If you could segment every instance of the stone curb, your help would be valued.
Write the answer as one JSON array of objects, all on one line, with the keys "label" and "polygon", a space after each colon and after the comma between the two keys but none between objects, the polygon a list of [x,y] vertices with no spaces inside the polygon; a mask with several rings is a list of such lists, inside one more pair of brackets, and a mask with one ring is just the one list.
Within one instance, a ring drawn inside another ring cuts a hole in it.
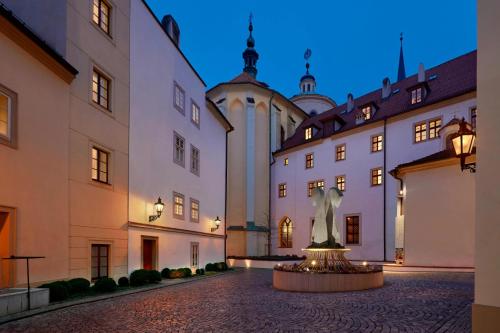
[{"label": "stone curb", "polygon": [[238,269],[231,271],[227,271],[223,273],[217,273],[213,275],[188,278],[184,278],[171,280],[163,280],[158,284],[148,286],[135,288],[131,290],[126,290],[97,296],[85,297],[81,299],[59,302],[40,308],[0,317],[0,325],[14,321],[62,309],[88,303],[92,303],[100,301],[149,291],[177,285],[189,283],[211,278],[219,277],[229,273],[233,273],[238,271]]}]

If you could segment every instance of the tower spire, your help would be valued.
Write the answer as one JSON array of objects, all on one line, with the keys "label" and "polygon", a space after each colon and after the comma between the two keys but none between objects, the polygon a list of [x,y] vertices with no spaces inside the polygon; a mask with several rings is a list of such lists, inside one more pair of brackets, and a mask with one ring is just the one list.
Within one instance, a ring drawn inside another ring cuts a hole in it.
[{"label": "tower spire", "polygon": [[247,39],[247,47],[243,54],[244,63],[244,67],[243,71],[249,74],[254,78],[256,78],[257,72],[256,64],[259,57],[257,52],[254,47],[255,45],[255,41],[252,35],[253,29],[253,16],[250,12],[248,29],[249,31],[249,36]]},{"label": "tower spire", "polygon": [[306,62],[306,72],[305,74],[300,80],[299,86],[301,90],[301,94],[308,94],[315,93],[316,83],[314,76],[309,72],[310,64],[309,65],[309,60],[312,54],[311,49],[307,48],[304,54],[304,58]]},{"label": "tower spire", "polygon": [[403,34],[401,31],[400,36],[400,50],[399,63],[398,70],[397,81],[400,81],[406,78],[405,68],[403,50]]}]

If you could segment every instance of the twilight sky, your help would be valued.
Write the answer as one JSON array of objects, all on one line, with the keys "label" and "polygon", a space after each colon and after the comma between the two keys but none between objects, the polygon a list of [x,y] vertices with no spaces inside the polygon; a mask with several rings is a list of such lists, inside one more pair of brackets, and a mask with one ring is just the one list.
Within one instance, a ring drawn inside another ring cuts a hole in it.
[{"label": "twilight sky", "polygon": [[354,0],[350,1],[308,0],[255,0],[251,1],[235,0],[146,0],[160,20],[165,14],[173,14],[181,29],[181,48],[206,83],[209,88],[220,82],[230,80],[241,72],[243,67],[242,53],[246,47],[248,16],[251,11],[254,17],[254,36],[259,57],[257,79],[266,82],[273,88],[290,97],[298,92],[298,81],[305,71],[304,50],[309,47],[312,51],[311,72],[316,77],[319,93],[330,96],[340,104],[345,102],[347,93],[352,92],[356,97],[380,87],[382,79],[387,76],[394,82],[396,78],[399,52],[399,33],[404,32],[404,50],[407,75],[415,73],[420,61],[428,68],[475,49],[476,45],[476,0],[421,0],[417,1],[389,0]]}]

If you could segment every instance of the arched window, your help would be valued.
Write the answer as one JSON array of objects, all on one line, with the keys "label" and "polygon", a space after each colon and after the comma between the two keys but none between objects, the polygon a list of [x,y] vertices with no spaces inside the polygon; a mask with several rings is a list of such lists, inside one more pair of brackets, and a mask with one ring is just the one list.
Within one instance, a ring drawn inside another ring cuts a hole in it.
[{"label": "arched window", "polygon": [[279,225],[279,234],[280,248],[292,248],[292,222],[290,218],[286,217],[281,220],[281,221]]}]

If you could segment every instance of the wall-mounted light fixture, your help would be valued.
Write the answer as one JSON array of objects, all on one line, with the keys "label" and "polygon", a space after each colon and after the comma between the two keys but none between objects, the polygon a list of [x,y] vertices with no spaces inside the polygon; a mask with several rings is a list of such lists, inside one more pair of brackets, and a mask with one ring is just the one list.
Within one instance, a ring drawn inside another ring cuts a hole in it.
[{"label": "wall-mounted light fixture", "polygon": [[466,157],[471,156],[475,140],[475,134],[470,124],[467,123],[463,117],[459,124],[459,128],[458,132],[452,135],[451,139],[456,156],[460,158],[461,166],[461,170],[463,171],[467,169],[473,173],[476,171],[476,163],[466,163]]},{"label": "wall-mounted light fixture", "polygon": [[149,216],[149,222],[152,222],[158,219],[161,215],[164,208],[164,204],[161,199],[160,196],[157,201],[154,205],[154,210],[156,213],[156,215],[153,215]]},{"label": "wall-mounted light fixture", "polygon": [[213,220],[215,227],[213,227],[211,228],[211,232],[215,232],[219,228],[221,221],[219,217],[218,215],[214,221]]}]

